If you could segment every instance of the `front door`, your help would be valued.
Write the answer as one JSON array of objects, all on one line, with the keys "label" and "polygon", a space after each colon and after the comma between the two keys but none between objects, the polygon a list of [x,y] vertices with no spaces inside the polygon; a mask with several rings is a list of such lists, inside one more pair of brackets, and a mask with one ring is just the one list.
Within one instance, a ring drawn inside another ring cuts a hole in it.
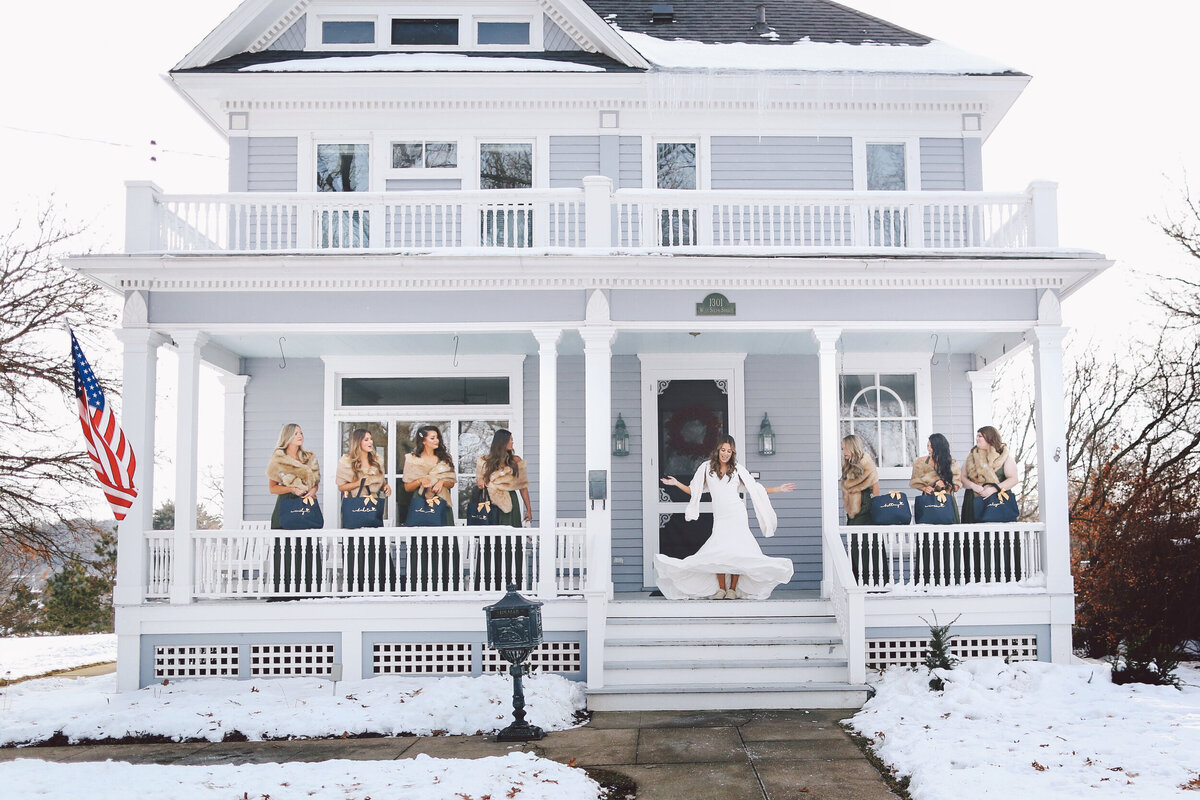
[{"label": "front door", "polygon": [[687,485],[700,464],[709,458],[718,434],[729,432],[738,441],[739,449],[743,447],[744,418],[742,388],[744,355],[713,354],[704,356],[642,355],[644,440],[643,457],[643,572],[645,588],[652,589],[657,585],[652,560],[659,553],[682,559],[698,551],[712,532],[712,517],[707,495],[702,498],[700,519],[690,523],[683,518],[689,498],[682,490],[661,485],[661,478],[670,475]]}]

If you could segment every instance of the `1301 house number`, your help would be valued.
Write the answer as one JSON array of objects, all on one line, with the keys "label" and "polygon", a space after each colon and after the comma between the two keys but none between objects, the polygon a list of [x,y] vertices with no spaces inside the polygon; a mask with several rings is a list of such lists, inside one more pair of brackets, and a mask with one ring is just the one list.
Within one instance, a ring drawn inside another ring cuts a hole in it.
[{"label": "1301 house number", "polygon": [[723,294],[717,293],[711,293],[700,302],[696,304],[696,316],[732,316],[736,315],[736,304],[729,301]]}]

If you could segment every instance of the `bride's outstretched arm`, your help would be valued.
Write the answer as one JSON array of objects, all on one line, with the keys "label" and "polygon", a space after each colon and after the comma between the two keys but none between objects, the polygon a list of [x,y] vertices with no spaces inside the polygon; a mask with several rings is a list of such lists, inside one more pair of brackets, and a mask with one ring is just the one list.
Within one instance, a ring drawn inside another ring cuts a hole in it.
[{"label": "bride's outstretched arm", "polygon": [[681,490],[690,496],[692,493],[690,486],[682,483],[676,478],[673,476],[667,476],[662,478],[661,479],[661,483],[668,486],[673,486]]}]

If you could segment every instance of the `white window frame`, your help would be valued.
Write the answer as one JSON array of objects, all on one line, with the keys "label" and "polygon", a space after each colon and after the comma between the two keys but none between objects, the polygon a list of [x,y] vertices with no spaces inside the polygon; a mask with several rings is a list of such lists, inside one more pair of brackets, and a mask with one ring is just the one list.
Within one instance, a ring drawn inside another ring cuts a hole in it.
[{"label": "white window frame", "polygon": [[644,157],[644,167],[647,177],[642,184],[658,190],[657,157],[657,147],[661,144],[694,144],[696,148],[696,190],[706,190],[710,188],[708,172],[709,156],[710,151],[708,137],[697,135],[680,135],[651,137],[649,147],[643,147]]},{"label": "white window frame", "polygon": [[[484,137],[476,137],[471,157],[473,162],[471,184],[472,188],[482,190],[480,172],[482,161],[481,149],[483,144],[528,144],[531,148],[531,188],[536,188],[547,185],[548,164],[541,164],[541,154],[545,154],[548,159],[548,145],[543,145],[543,137]],[[464,161],[460,156],[460,167]],[[468,183],[464,179],[464,186]]]},{"label": "white window frame", "polygon": [[[535,24],[535,17],[527,15],[477,15],[472,18],[470,36],[471,47],[480,51],[539,51],[543,49],[543,26]],[[480,22],[487,23],[526,23],[529,27],[529,43],[525,45],[497,45],[479,44],[478,39],[478,26]]]},{"label": "white window frame", "polygon": [[[340,425],[345,422],[366,421],[386,422],[388,426],[387,456],[393,463],[385,465],[387,482],[392,486],[404,471],[396,446],[395,420],[409,418],[436,420],[463,416],[468,408],[476,418],[507,418],[518,448],[524,444],[523,355],[460,356],[456,365],[449,357],[431,356],[366,357],[360,356],[324,357],[325,406],[324,445],[321,463],[325,465],[327,479],[322,481],[322,503],[335,514],[340,507],[340,495],[332,476],[341,457]],[[346,378],[445,377],[451,375],[474,377],[504,377],[509,379],[509,404],[467,405],[371,406],[345,406],[341,404],[341,381]],[[458,515],[458,486],[451,491],[456,524],[466,524]],[[395,504],[389,504],[389,515],[395,514]],[[455,450],[457,450],[457,429],[453,433]],[[455,465],[462,471],[457,459]]]},{"label": "white window frame", "polygon": [[[402,178],[406,177],[426,179],[436,177],[460,178],[464,175],[465,149],[459,135],[434,136],[425,134],[409,135],[390,135],[380,141],[387,155],[384,171],[387,178]],[[458,164],[454,167],[427,168],[424,164],[424,155],[420,166],[405,168],[392,167],[392,147],[394,143],[414,143],[419,142],[425,145],[432,143],[453,143],[456,147]]]},{"label": "white window frame", "polygon": [[[359,133],[339,137],[322,134],[320,138],[312,138],[308,140],[310,149],[307,156],[308,166],[306,182],[298,185],[305,186],[307,192],[317,192],[317,162],[320,145],[364,145],[368,147],[368,187],[362,191],[340,194],[363,194],[378,190],[377,142]],[[304,159],[305,154],[298,151],[298,159]],[[390,151],[388,155],[390,163]]]},{"label": "white window frame", "polygon": [[[917,352],[890,353],[886,352],[858,352],[842,354],[838,371],[838,405],[837,432],[840,441],[843,420],[841,409],[842,399],[840,395],[841,379],[843,375],[862,374],[910,374],[915,376],[917,431],[917,450],[913,457],[918,458],[926,454],[920,445],[933,431],[932,390],[930,354]],[[911,464],[903,467],[879,467],[879,479],[884,480],[908,480],[911,476]]]},{"label": "white window frame", "polygon": [[854,191],[867,191],[867,145],[903,145],[905,149],[906,192],[921,190],[920,175],[920,166],[919,137],[899,136],[895,137],[855,137],[852,142],[853,172]]},{"label": "white window frame", "polygon": [[[375,50],[379,48],[380,28],[380,18],[374,14],[359,14],[331,13],[314,15],[312,19],[315,23],[307,26],[306,31],[306,50],[331,51]],[[339,43],[328,44],[323,41],[323,27],[324,22],[373,22],[375,35],[371,42],[361,43]]]}]

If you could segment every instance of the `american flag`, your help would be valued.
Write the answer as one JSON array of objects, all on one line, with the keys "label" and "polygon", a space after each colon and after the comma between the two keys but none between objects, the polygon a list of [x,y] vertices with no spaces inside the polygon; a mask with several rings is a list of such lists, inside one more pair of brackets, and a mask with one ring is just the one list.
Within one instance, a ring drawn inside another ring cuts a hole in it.
[{"label": "american flag", "polygon": [[73,332],[70,333],[74,366],[74,385],[81,425],[96,475],[105,489],[105,494],[117,521],[123,520],[137,493],[133,483],[136,461],[133,449],[127,441]]}]

